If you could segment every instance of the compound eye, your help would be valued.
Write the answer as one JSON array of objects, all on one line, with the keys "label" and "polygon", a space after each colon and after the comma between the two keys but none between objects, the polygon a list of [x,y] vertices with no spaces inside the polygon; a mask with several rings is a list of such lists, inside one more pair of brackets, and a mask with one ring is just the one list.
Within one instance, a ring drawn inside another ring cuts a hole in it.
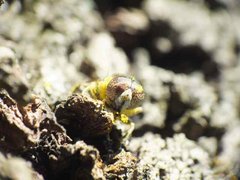
[{"label": "compound eye", "polygon": [[107,97],[112,100],[116,99],[119,96],[126,90],[129,88],[129,85],[123,80],[127,78],[122,79],[124,78],[121,77],[114,77],[109,83],[107,87]]},{"label": "compound eye", "polygon": [[133,108],[137,107],[141,105],[144,99],[145,95],[142,87],[139,83],[135,81],[132,85],[132,89],[133,93],[131,94],[133,94],[131,103],[129,108]]},{"label": "compound eye", "polygon": [[107,87],[106,94],[107,97],[106,98],[107,102],[112,108],[117,110],[120,109],[122,108],[120,107],[119,107],[121,103],[116,103],[116,100],[126,91],[131,88],[131,80],[128,78],[124,76],[114,76],[112,80],[109,83]]},{"label": "compound eye", "polygon": [[[135,79],[124,76],[114,76],[107,86],[106,97],[107,95],[106,100],[108,104],[109,105],[114,109],[118,110],[124,108],[133,108],[137,107],[141,105],[144,98],[144,92],[142,87]],[[128,94],[131,96],[124,96]],[[130,90],[131,92],[128,91]]]},{"label": "compound eye", "polygon": [[124,84],[118,83],[120,84],[116,84],[113,90],[116,92],[113,94],[119,95],[123,93],[127,88],[125,84]]}]

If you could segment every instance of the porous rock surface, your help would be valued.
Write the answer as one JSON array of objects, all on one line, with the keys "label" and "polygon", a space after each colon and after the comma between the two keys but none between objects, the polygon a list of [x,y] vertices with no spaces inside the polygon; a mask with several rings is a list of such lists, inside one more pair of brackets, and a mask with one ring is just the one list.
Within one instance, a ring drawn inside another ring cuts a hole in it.
[{"label": "porous rock surface", "polygon": [[[170,179],[240,179],[240,148],[240,87],[240,59],[240,6],[237,0],[226,1],[222,0],[206,1],[184,0],[180,1],[174,0],[105,1],[81,0],[44,0],[40,1],[28,0],[0,0],[0,89],[0,160],[0,178],[15,179],[23,176],[27,179]],[[113,114],[102,106],[104,102],[79,94],[72,94],[71,87],[118,73],[134,76],[143,85],[146,95],[143,105],[143,112],[130,120],[136,125],[131,138],[123,142],[122,131],[114,121]]]}]

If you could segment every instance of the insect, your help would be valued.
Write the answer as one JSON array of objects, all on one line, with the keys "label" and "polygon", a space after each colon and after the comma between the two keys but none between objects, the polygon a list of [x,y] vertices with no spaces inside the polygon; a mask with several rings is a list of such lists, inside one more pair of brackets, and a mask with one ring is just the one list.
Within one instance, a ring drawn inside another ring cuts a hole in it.
[{"label": "insect", "polygon": [[89,94],[92,98],[97,99],[103,101],[106,108],[111,110],[114,113],[115,117],[124,123],[129,123],[129,117],[133,116],[141,112],[142,112],[142,107],[140,107],[144,99],[144,92],[143,88],[138,81],[136,81],[134,77],[131,77],[123,75],[113,75],[107,77],[102,80],[95,81],[91,83],[83,89],[82,93],[85,94]]}]

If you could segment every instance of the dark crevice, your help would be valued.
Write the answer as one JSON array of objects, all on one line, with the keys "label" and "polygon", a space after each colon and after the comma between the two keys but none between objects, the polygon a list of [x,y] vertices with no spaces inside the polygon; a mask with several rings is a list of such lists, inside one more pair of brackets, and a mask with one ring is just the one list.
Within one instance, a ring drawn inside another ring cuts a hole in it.
[{"label": "dark crevice", "polygon": [[188,46],[176,48],[169,52],[169,53],[154,55],[155,54],[150,54],[151,58],[151,62],[152,64],[162,68],[170,70],[176,73],[180,73],[189,74],[196,71],[202,71],[204,74],[206,79],[213,78],[217,78],[219,75],[219,68],[216,62],[213,61],[208,53],[203,50],[199,47],[195,45],[191,46]]},{"label": "dark crevice", "polygon": [[[150,56],[151,64],[165,69],[170,70],[176,73],[190,74],[198,71],[203,73],[206,80],[217,80],[220,74],[218,65],[212,58],[211,53],[205,51],[198,45],[180,46],[178,39],[178,33],[173,30],[170,25],[166,22],[151,22],[149,30],[137,33],[133,35],[120,30],[111,32],[116,42],[117,46],[122,48],[125,52],[131,61],[133,58],[133,52],[137,47],[142,47],[148,50]],[[157,38],[165,38],[169,40],[172,45],[172,49],[167,52],[160,52],[155,45]]]},{"label": "dark crevice", "polygon": [[98,9],[101,13],[103,15],[111,11],[113,11],[119,8],[140,8],[143,1],[144,0],[120,0],[116,1],[108,0],[94,0],[94,1],[96,4]]},{"label": "dark crevice", "polygon": [[51,23],[49,22],[44,22],[42,28],[42,33],[48,30],[54,30],[54,29]]},{"label": "dark crevice", "polygon": [[226,3],[225,5],[223,2],[222,0],[222,2],[218,0],[205,0],[206,5],[207,5],[210,10],[216,10],[227,9]]},{"label": "dark crevice", "polygon": [[142,137],[145,133],[150,132],[154,133],[155,134],[160,134],[161,130],[160,128],[149,125],[145,125],[139,128],[134,130],[132,136],[135,137]]}]

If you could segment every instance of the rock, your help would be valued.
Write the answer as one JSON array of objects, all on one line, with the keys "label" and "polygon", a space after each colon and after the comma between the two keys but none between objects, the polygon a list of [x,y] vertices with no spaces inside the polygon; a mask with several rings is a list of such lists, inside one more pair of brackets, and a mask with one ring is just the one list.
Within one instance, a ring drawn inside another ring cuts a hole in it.
[{"label": "rock", "polygon": [[[11,49],[6,47],[0,46],[0,88],[4,88],[9,91],[9,92],[11,95],[19,100],[23,101],[23,95],[27,93],[29,87],[29,83],[26,77],[19,64],[15,54]],[[21,97],[20,95],[21,93]]]},{"label": "rock", "polygon": [[135,173],[136,177],[134,178],[140,179],[144,178],[149,179],[202,179],[200,178],[209,179],[225,179],[219,175],[214,175],[214,169],[211,168],[211,160],[207,152],[200,147],[193,141],[187,139],[184,134],[177,134],[170,138],[162,139],[158,134],[146,133],[143,137],[139,138],[133,138],[130,142],[128,149],[132,151],[138,155],[137,157],[139,160],[136,166],[137,168]]},{"label": "rock", "polygon": [[3,152],[8,152],[20,154],[33,148],[37,147],[44,137],[49,136],[53,136],[59,143],[63,143],[70,142],[70,138],[65,134],[65,130],[56,121],[55,115],[52,112],[49,107],[42,99],[35,97],[33,100],[33,102],[24,107],[20,107],[8,94],[6,91],[2,90],[0,92],[0,134],[1,140],[0,142],[1,146],[0,150]]},{"label": "rock", "polygon": [[59,122],[65,126],[69,133],[79,137],[91,137],[98,136],[110,133],[112,129],[114,118],[113,113],[109,112],[103,108],[104,104],[102,102],[80,94],[74,94],[56,108],[56,116]]},{"label": "rock", "polygon": [[23,159],[18,157],[14,157],[10,155],[9,154],[6,158],[3,154],[0,154],[0,178],[3,179],[10,179],[19,180],[23,179],[30,180],[43,180],[43,177],[34,170],[33,169],[30,162],[28,162]]},{"label": "rock", "polygon": [[110,74],[124,74],[128,73],[129,69],[129,65],[125,53],[114,45],[114,40],[109,34],[105,33],[101,33],[94,36],[93,36],[88,45],[87,52],[87,57],[89,60],[91,65],[96,68],[96,74],[98,78],[103,78],[109,75]]},{"label": "rock", "polygon": [[108,160],[107,165],[104,170],[107,179],[122,179],[120,180],[127,179],[133,179],[136,167],[137,162],[137,158],[133,156],[133,154],[129,152],[125,152],[123,149],[122,151],[114,156]]},{"label": "rock", "polygon": [[155,127],[162,128],[166,125],[171,127],[166,127],[167,131],[182,132],[186,133],[188,138],[195,139],[203,135],[208,128],[211,128],[211,119],[215,105],[217,104],[217,96],[214,91],[214,88],[208,85],[201,77],[195,76],[189,77],[183,74],[179,75],[169,71],[164,70],[164,69],[149,65],[148,58],[139,57],[136,60],[135,69],[136,75],[142,83],[146,93],[148,95],[147,100],[143,105],[143,120],[138,122],[136,126],[139,128],[143,127],[143,131],[145,125],[150,125]]}]

